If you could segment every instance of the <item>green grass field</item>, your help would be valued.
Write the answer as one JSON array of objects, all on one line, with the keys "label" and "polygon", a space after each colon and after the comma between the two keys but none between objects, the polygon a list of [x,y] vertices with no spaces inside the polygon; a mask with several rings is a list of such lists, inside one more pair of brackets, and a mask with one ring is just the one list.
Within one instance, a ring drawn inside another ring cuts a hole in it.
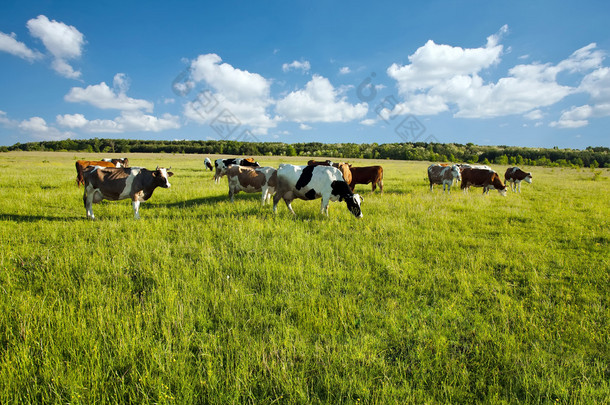
[{"label": "green grass field", "polygon": [[[384,195],[370,193],[370,186],[356,186],[364,198],[362,219],[353,218],[343,203],[331,203],[329,219],[319,214],[320,201],[294,201],[295,218],[281,202],[274,218],[270,206],[260,207],[260,194],[237,194],[235,204],[229,203],[226,177],[216,186],[209,171],[203,171],[203,155],[128,154],[132,166],[173,166],[172,189],[160,189],[140,208],[141,221],[135,221],[129,200],[93,205],[97,221],[87,221],[80,188],[75,183],[74,159],[106,157],[82,153],[23,153],[0,153],[0,403],[261,404],[493,403],[608,404],[610,396],[610,170],[532,168],[534,184],[524,184],[520,195],[510,192],[504,198],[494,191],[483,197],[481,189],[443,194],[441,186],[428,191],[425,162],[381,161],[351,161],[356,165],[382,164],[385,172]],[[260,164],[305,163],[306,158],[258,157]],[[495,166],[501,177],[507,167]]]}]

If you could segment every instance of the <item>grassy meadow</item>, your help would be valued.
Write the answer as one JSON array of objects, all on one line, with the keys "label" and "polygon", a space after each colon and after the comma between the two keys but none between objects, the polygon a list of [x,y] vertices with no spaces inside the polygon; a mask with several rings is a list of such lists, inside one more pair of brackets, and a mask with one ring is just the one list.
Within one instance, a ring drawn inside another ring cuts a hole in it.
[{"label": "grassy meadow", "polygon": [[[75,178],[74,160],[114,157],[72,152],[0,153],[0,403],[264,404],[407,404],[487,403],[608,404],[610,393],[610,170],[522,167],[533,173],[533,184],[523,184],[521,193],[482,195],[482,189],[444,194],[440,185],[429,193],[425,162],[350,160],[355,165],[383,165],[385,193],[370,194],[370,185],[355,188],[364,198],[362,219],[353,218],[343,203],[330,203],[330,218],[319,215],[320,201],[294,201],[295,218],[281,201],[275,218],[270,206],[260,207],[260,194],[237,194],[234,205],[229,202],[227,180],[214,185],[211,172],[203,170],[203,155],[128,154],[132,166],[172,166],[171,189],[159,189],[140,207],[141,220],[135,221],[130,201],[103,202],[92,207],[98,220],[88,222]],[[257,157],[262,166],[306,162],[305,158]],[[503,176],[506,166],[493,166]]]}]

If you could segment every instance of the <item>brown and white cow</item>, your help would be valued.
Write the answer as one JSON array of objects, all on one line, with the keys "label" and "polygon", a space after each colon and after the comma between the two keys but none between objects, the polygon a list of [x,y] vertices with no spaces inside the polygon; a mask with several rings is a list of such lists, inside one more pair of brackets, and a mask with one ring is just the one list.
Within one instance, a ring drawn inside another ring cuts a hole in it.
[{"label": "brown and white cow", "polygon": [[106,158],[102,159],[102,161],[114,163],[115,167],[129,167],[129,161],[127,157],[123,158]]},{"label": "brown and white cow", "polygon": [[270,167],[251,167],[235,165],[231,165],[226,171],[229,185],[229,196],[232,202],[234,202],[234,195],[241,191],[248,193],[262,192],[262,197],[261,204],[265,205],[266,202],[270,202],[272,196],[275,192],[277,185],[277,169]]},{"label": "brown and white cow", "polygon": [[506,187],[502,182],[500,176],[493,170],[464,167],[461,173],[462,180],[461,185],[461,190],[468,191],[470,186],[479,187],[483,187],[483,194],[488,194],[490,189],[496,189],[502,196],[506,196]]},{"label": "brown and white cow", "polygon": [[75,164],[77,175],[76,181],[79,188],[81,184],[84,184],[84,180],[83,173],[86,168],[90,166],[111,167],[118,167],[114,163],[110,162],[103,161],[77,160]]},{"label": "brown and white cow", "polygon": [[225,175],[227,168],[231,165],[236,165],[256,167],[260,167],[260,164],[252,158],[232,158],[230,159],[218,159],[214,162],[215,168],[215,172],[214,179],[216,183],[220,182],[221,177]]},{"label": "brown and white cow", "polygon": [[351,183],[352,177],[350,167],[351,169],[351,165],[343,162],[338,163],[334,163],[330,160],[322,161],[309,160],[307,163],[308,166],[331,166],[339,169],[343,175],[344,179],[348,185]]},{"label": "brown and white cow", "polygon": [[119,200],[131,198],[135,218],[140,219],[139,210],[140,202],[146,201],[150,198],[157,187],[170,188],[169,178],[174,174],[167,169],[157,167],[156,171],[151,171],[144,168],[135,167],[131,168],[116,168],[93,166],[84,171],[85,188],[83,199],[88,219],[95,219],[92,209],[92,204],[97,203],[103,200]]},{"label": "brown and white cow", "polygon": [[430,186],[430,191],[433,191],[433,184],[442,184],[444,193],[446,191],[450,192],[453,182],[461,180],[461,176],[460,169],[457,165],[451,165],[453,166],[438,164],[433,164],[428,167],[428,175]]},{"label": "brown and white cow", "polygon": [[382,194],[383,192],[383,168],[380,166],[356,167],[351,166],[350,169],[351,175],[352,177],[349,186],[353,192],[356,184],[365,184],[372,183],[372,191],[373,193],[378,185]]},{"label": "brown and white cow", "polygon": [[332,166],[334,165],[332,161],[331,160],[321,161],[317,161],[312,159],[307,162],[307,165],[310,166],[322,165],[323,166]]},{"label": "brown and white cow", "polygon": [[528,172],[524,172],[524,171],[517,167],[511,167],[506,170],[505,175],[505,182],[506,184],[510,183],[510,189],[514,192],[521,192],[521,181],[525,181],[531,184],[532,182],[532,174]]},{"label": "brown and white cow", "polygon": [[213,166],[211,161],[209,157],[206,157],[204,160],[204,166],[205,168],[210,170],[211,171],[213,170]]}]

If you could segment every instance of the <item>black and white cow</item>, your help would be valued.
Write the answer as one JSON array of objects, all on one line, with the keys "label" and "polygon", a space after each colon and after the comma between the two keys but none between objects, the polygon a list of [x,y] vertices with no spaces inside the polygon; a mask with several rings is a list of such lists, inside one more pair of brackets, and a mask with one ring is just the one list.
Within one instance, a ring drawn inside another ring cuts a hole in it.
[{"label": "black and white cow", "polygon": [[363,216],[361,209],[362,196],[354,194],[346,183],[340,170],[331,166],[297,166],[289,164],[280,164],[277,173],[277,184],[276,193],[274,197],[273,212],[277,213],[277,205],[281,199],[283,199],[291,213],[296,214],[292,208],[291,203],[296,198],[307,200],[322,198],[321,205],[321,213],[328,215],[328,206],[330,201],[345,201],[349,210],[355,217],[360,218]]},{"label": "black and white cow", "polygon": [[249,166],[256,167],[260,167],[260,163],[255,162],[253,158],[232,158],[230,159],[217,159],[214,163],[215,168],[215,172],[214,179],[216,183],[220,183],[220,178],[226,174],[226,171],[229,166],[234,165]]},{"label": "black and white cow", "polygon": [[135,218],[140,219],[139,210],[140,202],[148,200],[152,195],[154,191],[157,187],[167,188],[171,187],[169,180],[173,173],[164,168],[157,167],[156,171],[151,171],[144,168],[135,167],[131,168],[112,168],[96,166],[90,166],[84,173],[85,188],[83,199],[88,219],[95,219],[92,209],[92,204],[97,203],[103,200],[120,200],[130,198],[132,202]]}]

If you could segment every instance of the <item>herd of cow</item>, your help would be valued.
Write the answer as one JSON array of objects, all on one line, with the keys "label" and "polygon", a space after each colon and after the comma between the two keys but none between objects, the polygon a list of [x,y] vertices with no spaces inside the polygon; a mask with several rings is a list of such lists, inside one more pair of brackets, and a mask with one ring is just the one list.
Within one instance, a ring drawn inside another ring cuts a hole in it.
[{"label": "herd of cow", "polygon": [[[456,164],[452,165],[444,164],[433,164],[428,167],[428,175],[431,192],[434,184],[443,185],[443,190],[450,192],[451,187],[454,182],[461,181],[461,190],[468,191],[471,186],[478,187],[483,187],[483,193],[487,194],[491,188],[497,190],[501,195],[506,196],[506,186],[502,181],[498,173],[493,170],[488,166],[484,165]],[[510,185],[511,190],[517,192],[521,192],[521,181],[532,183],[532,173],[525,172],[517,167],[509,167],[505,173],[505,183]]]},{"label": "herd of cow", "polygon": [[[241,191],[249,193],[262,192],[261,204],[265,205],[273,197],[273,213],[277,213],[277,204],[283,199],[291,213],[295,214],[290,203],[295,199],[311,200],[321,198],[321,213],[328,215],[328,205],[330,201],[345,201],[349,211],[357,218],[362,218],[361,204],[364,198],[354,192],[355,185],[372,183],[372,193],[378,187],[383,193],[383,170],[382,166],[354,167],[350,164],[310,160],[306,167],[289,164],[280,164],[278,168],[262,167],[251,158],[218,159],[213,163],[207,157],[203,163],[207,169],[214,171],[214,179],[217,184],[225,174],[228,179],[230,200],[234,202],[234,195]],[[173,174],[169,169],[158,167],[153,171],[138,167],[130,167],[127,158],[96,161],[78,160],[76,164],[78,186],[84,185],[83,201],[88,219],[94,219],[92,204],[105,200],[118,200],[131,198],[135,217],[139,220],[139,207],[141,202],[149,199],[157,187],[167,188],[171,186],[169,179]],[[502,195],[506,195],[506,187],[496,172],[486,166],[434,164],[428,167],[428,175],[431,191],[434,184],[443,185],[443,190],[449,191],[453,182],[461,180],[461,188],[467,191],[471,186],[482,187],[485,194],[491,189],[497,189]],[[505,179],[514,191],[520,190],[520,181],[532,182],[531,173],[526,173],[515,166],[506,170]]]}]

